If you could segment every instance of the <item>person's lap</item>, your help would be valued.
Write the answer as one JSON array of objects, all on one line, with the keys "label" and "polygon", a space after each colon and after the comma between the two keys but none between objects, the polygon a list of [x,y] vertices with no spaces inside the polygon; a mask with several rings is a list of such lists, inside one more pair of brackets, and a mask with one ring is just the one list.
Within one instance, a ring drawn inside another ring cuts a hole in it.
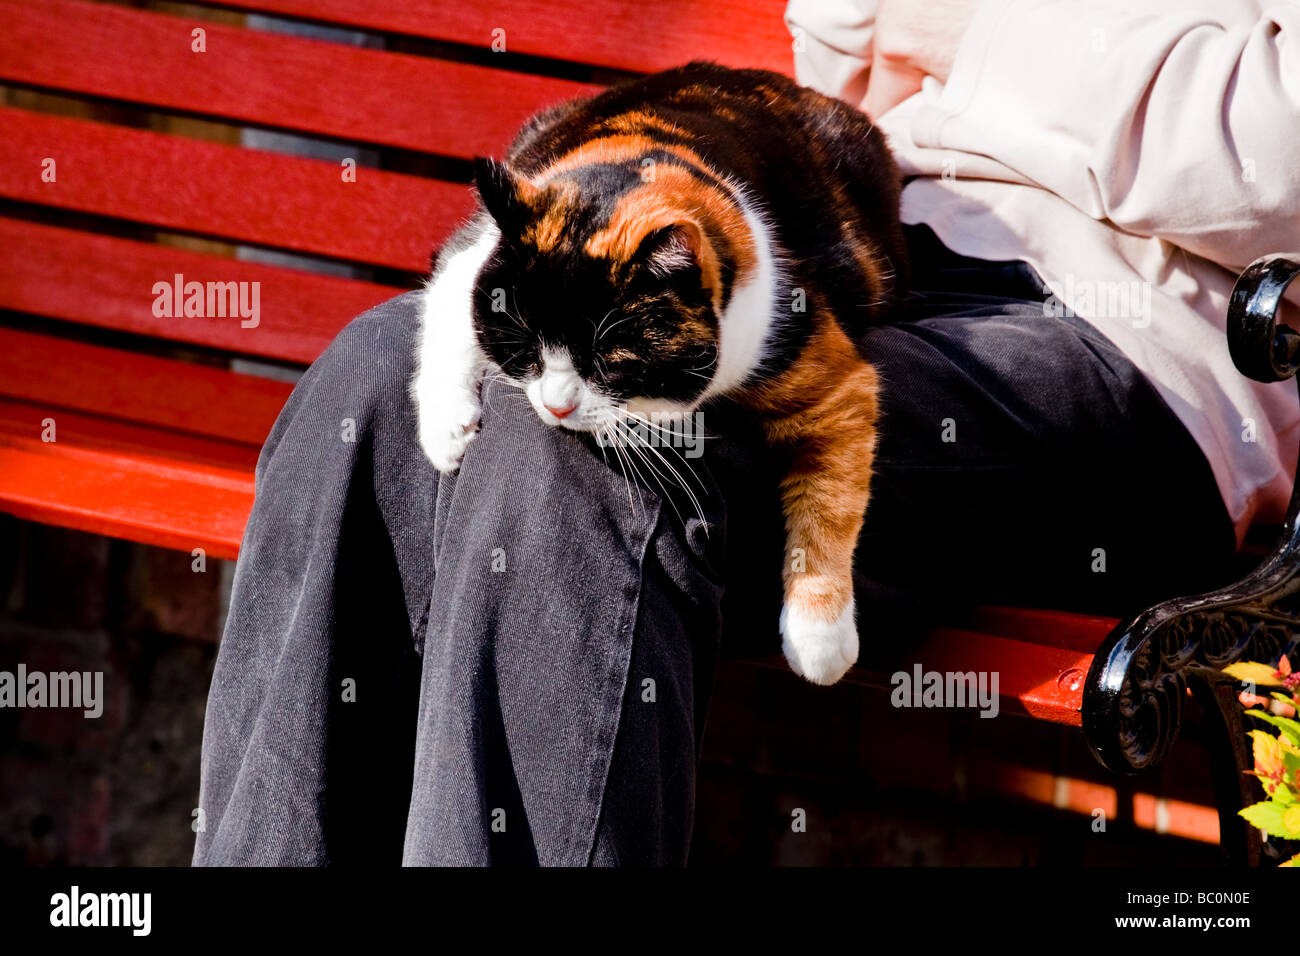
[{"label": "person's lap", "polygon": [[[949,271],[922,273],[909,321],[873,330],[863,347],[885,382],[876,485],[855,563],[864,662],[888,663],[939,618],[975,603],[1016,603],[1118,614],[1217,582],[1234,550],[1231,527],[1201,452],[1146,380],[1101,335],[1082,322],[1045,316],[1036,279],[1023,267],[964,263],[952,256]],[[694,500],[645,463],[633,471],[588,440],[547,427],[504,383],[489,385],[482,433],[448,487],[478,503],[478,516],[438,534],[439,566],[477,554],[458,582],[482,578],[488,543],[514,541],[514,559],[528,566],[527,580],[510,580],[490,603],[495,654],[520,666],[496,668],[503,699],[530,700],[540,682],[578,706],[560,737],[587,720],[596,740],[613,724],[613,689],[622,692],[618,744],[587,812],[602,808],[595,860],[673,858],[687,846],[694,765],[716,654],[777,654],[783,534],[774,461],[764,454],[757,423],[735,405],[706,408],[704,454],[696,460],[664,451],[692,485]],[[630,627],[630,647],[618,640],[577,643],[576,656],[559,657],[545,643],[557,632],[611,635]],[[527,706],[512,722],[520,732],[556,733],[555,716]],[[427,655],[425,677],[464,672]],[[563,802],[555,818],[573,822],[576,802]],[[972,268],[987,288],[961,291]],[[464,597],[451,596],[442,607],[464,612]],[[594,651],[627,659],[625,672]],[[603,685],[591,671],[598,663],[610,676]],[[434,613],[430,634],[446,622]]]},{"label": "person's lap", "polygon": [[[304,380],[268,444],[205,730],[204,789],[215,831],[200,837],[196,862],[299,862],[400,857],[405,863],[682,861],[689,844],[696,752],[717,654],[778,654],[782,532],[774,464],[764,455],[756,423],[734,405],[705,409],[705,454],[690,464],[703,523],[684,494],[645,485],[590,440],[545,426],[515,390],[489,383],[481,431],[456,475],[439,479],[419,452],[407,390],[413,353],[416,297],[404,296],[355,321]],[[912,232],[919,258],[910,320],[872,330],[862,347],[883,374],[882,423],[872,501],[857,554],[858,611],[864,662],[889,661],[937,617],[975,602],[1012,602],[1116,613],[1214,581],[1232,554],[1232,531],[1201,452],[1138,372],[1085,323],[1044,316],[1034,278],[1024,267],[971,263],[933,249],[930,235]],[[287,792],[314,788],[329,796],[303,837],[277,837],[249,825],[250,814],[282,814]],[[332,691],[298,713],[269,697],[357,673],[386,697],[381,706],[339,703]],[[386,814],[405,819],[404,846],[371,847],[347,828]],[[320,438],[350,411],[363,434],[351,449]],[[322,760],[300,758],[294,733],[329,737],[302,744]],[[306,545],[283,540],[298,525],[315,529]],[[320,668],[289,666],[303,653],[326,656]],[[252,665],[275,661],[269,677]]]}]

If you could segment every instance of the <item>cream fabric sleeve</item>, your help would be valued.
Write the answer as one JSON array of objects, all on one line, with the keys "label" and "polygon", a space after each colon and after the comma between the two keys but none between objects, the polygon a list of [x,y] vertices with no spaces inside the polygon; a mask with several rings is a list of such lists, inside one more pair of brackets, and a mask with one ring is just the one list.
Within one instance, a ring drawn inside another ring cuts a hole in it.
[{"label": "cream fabric sleeve", "polygon": [[[881,119],[893,131],[904,125],[908,141],[898,146],[971,157],[961,173],[1041,185],[1088,215],[1136,235],[1160,238],[1235,271],[1265,252],[1300,251],[1300,2],[1222,2],[1211,15],[1157,0],[1141,5],[1093,0],[982,0],[962,42],[948,83],[927,82],[927,89]],[[876,0],[791,0],[785,17],[795,35],[795,69],[800,82],[858,104],[866,87]]]},{"label": "cream fabric sleeve", "polygon": [[866,92],[872,33],[878,0],[789,0],[785,20],[793,38],[795,73],[799,82],[828,95],[840,97],[856,105],[860,104]]},{"label": "cream fabric sleeve", "polygon": [[963,40],[948,84],[913,116],[909,129],[914,145],[988,156],[1063,198],[1088,215],[1135,234],[1163,239],[1226,267],[1238,269],[1263,253],[1300,250],[1300,4],[1282,3],[1226,23],[1192,12],[1148,14],[1091,0],[983,0]]}]

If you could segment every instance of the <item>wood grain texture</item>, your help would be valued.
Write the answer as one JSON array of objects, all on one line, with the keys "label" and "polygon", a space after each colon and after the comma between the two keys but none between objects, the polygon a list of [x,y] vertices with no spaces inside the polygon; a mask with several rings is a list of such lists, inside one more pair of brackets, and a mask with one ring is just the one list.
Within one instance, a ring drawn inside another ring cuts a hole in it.
[{"label": "wood grain texture", "polygon": [[792,73],[792,40],[783,23],[785,0],[663,0],[651,4],[625,0],[390,0],[220,0],[219,6],[282,14],[310,20],[447,41],[491,50],[495,30],[504,30],[506,51],[638,72],[654,72],[697,59],[709,59],[734,67],[759,67]]},{"label": "wood grain texture", "polygon": [[[158,226],[418,272],[427,272],[431,252],[474,208],[468,186],[369,169],[357,169],[356,182],[344,182],[339,164],[197,141],[162,134],[0,107],[0,197],[125,219]],[[42,182],[42,163],[47,157],[56,161],[57,182]]]},{"label": "wood grain texture", "polygon": [[[524,120],[539,108],[600,91],[598,87],[568,81],[232,27],[78,0],[45,0],[36,6],[21,0],[0,0],[0,78],[61,90],[90,93],[132,102],[364,142],[465,158],[500,154]],[[206,53],[191,51],[191,29],[206,30]]]},{"label": "wood grain texture", "polygon": [[[221,349],[233,353],[307,364],[316,359],[347,321],[404,289],[166,248],[157,245],[0,217],[0,244],[7,250],[5,266],[0,272],[0,308]],[[154,283],[171,282],[177,273],[187,280],[260,283],[260,323],[254,328],[243,328],[237,318],[175,318],[154,316]]]}]

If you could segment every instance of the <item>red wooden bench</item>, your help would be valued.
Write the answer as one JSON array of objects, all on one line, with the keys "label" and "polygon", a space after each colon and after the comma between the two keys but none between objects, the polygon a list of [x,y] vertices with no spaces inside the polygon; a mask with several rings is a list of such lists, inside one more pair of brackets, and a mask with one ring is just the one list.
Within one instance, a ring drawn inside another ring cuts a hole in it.
[{"label": "red wooden bench", "polygon": [[[222,0],[220,22],[81,0],[0,0],[0,81],[41,105],[36,109],[0,104],[0,240],[5,250],[0,290],[0,509],[18,517],[223,558],[235,558],[252,502],[255,457],[291,387],[274,378],[231,369],[231,358],[248,358],[300,367],[312,362],[349,318],[415,284],[433,248],[471,207],[467,158],[500,152],[516,128],[533,111],[629,73],[654,71],[696,58],[790,71],[790,40],[782,21],[784,0],[660,0],[652,10],[630,0],[393,0]],[[915,656],[956,671],[999,672],[1003,710],[1081,728],[1089,670],[1104,703],[1106,671],[1095,652],[1132,630],[1112,620],[1049,611],[982,609],[965,628],[932,633]],[[260,323],[245,329],[237,317],[174,319],[155,315],[153,285],[179,274],[187,281],[260,282]],[[227,141],[242,127],[294,132],[379,152],[380,168],[363,165],[347,183],[341,163],[192,136],[195,118],[215,121]],[[1177,731],[1178,684],[1172,723],[1129,751],[1117,743],[1127,718],[1094,714],[1093,748],[1112,769],[1133,769],[1158,761]],[[252,28],[229,9],[384,35],[389,50]],[[285,251],[366,268],[377,282],[232,258],[235,245]],[[1225,789],[1224,837],[1252,850]],[[151,128],[158,113],[181,118],[181,134]],[[855,672],[850,679],[878,685],[884,676]],[[74,115],[85,102],[97,109],[94,118]],[[1137,687],[1124,669],[1116,686]],[[444,179],[402,170],[436,170]]]}]

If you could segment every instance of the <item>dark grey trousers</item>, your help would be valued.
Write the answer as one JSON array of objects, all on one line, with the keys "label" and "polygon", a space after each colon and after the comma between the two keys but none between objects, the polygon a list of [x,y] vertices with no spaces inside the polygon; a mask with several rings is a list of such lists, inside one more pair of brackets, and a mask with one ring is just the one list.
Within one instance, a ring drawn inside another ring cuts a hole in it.
[{"label": "dark grey trousers", "polygon": [[[707,451],[691,463],[707,528],[679,494],[628,485],[592,441],[543,425],[518,393],[497,384],[488,388],[482,430],[457,474],[440,480],[419,450],[409,394],[417,299],[409,293],[354,320],[302,379],[266,443],[207,710],[196,864],[611,864],[684,862],[690,845],[697,751],[718,654],[777,654],[782,534],[774,473],[752,420],[732,406],[706,408]],[[864,662],[887,664],[925,627],[971,603],[1011,602],[1115,613],[1224,580],[1233,551],[1232,529],[1201,451],[1145,379],[1105,338],[1081,321],[1044,316],[1041,281],[1023,264],[979,262],[951,255],[925,229],[911,229],[916,288],[908,322],[873,330],[864,345],[884,380],[883,418],[873,499],[858,551],[858,607]]]}]

